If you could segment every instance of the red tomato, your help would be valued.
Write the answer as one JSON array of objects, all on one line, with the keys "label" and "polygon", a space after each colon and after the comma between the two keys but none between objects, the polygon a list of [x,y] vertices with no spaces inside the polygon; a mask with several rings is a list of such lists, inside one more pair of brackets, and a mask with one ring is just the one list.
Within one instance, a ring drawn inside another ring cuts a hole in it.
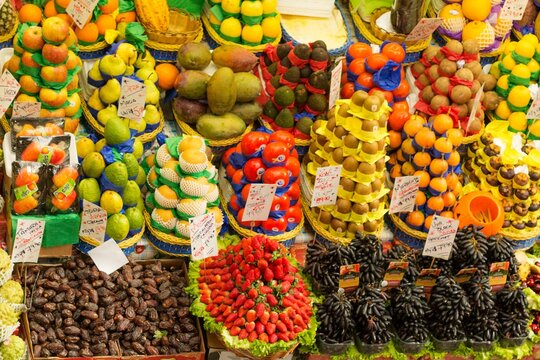
[{"label": "red tomato", "polygon": [[285,163],[284,166],[287,170],[289,176],[297,178],[299,176],[300,172],[300,163],[298,159],[294,157],[289,157]]},{"label": "red tomato", "polygon": [[285,219],[288,223],[299,224],[302,219],[302,211],[300,206],[297,205],[289,207],[285,215]]},{"label": "red tomato", "polygon": [[265,172],[263,176],[263,182],[266,184],[276,184],[279,188],[288,186],[289,181],[289,177],[287,171],[284,167],[276,166],[278,167],[274,167],[268,168]]},{"label": "red tomato", "polygon": [[409,105],[407,101],[402,101],[398,102],[394,102],[392,109],[394,111],[404,111],[409,112]]},{"label": "red tomato", "polygon": [[270,218],[267,220],[262,222],[261,226],[264,230],[269,231],[279,232],[283,232],[285,231],[287,227],[287,223],[284,217],[282,217],[276,220]]},{"label": "red tomato", "polygon": [[397,88],[392,91],[393,95],[398,98],[405,98],[410,92],[410,88],[408,82],[404,79],[403,78]]},{"label": "red tomato", "polygon": [[295,200],[299,199],[300,195],[300,187],[298,181],[297,181],[291,185],[289,189],[286,193],[290,198],[291,200]]},{"label": "red tomato", "polygon": [[367,72],[360,74],[357,79],[356,82],[363,87],[368,89],[372,89],[374,86],[373,79],[373,75]]},{"label": "red tomato", "polygon": [[235,147],[233,147],[226,150],[222,157],[222,163],[226,166],[229,164],[230,156],[237,151]]},{"label": "red tomato", "polygon": [[289,209],[290,205],[290,200],[288,196],[289,195],[284,194],[283,196],[274,196],[271,207],[271,211],[286,211]]},{"label": "red tomato", "polygon": [[342,74],[340,82],[342,84],[346,84],[348,81],[347,73],[343,73],[345,74]]},{"label": "red tomato", "polygon": [[342,62],[342,74],[345,74],[346,73],[348,68],[347,67],[347,63],[345,58],[343,58],[341,62]]},{"label": "red tomato", "polygon": [[238,204],[238,199],[236,195],[233,195],[231,198],[229,203],[230,203],[231,208],[232,208],[237,211],[239,211],[241,209],[239,205]]},{"label": "red tomato", "polygon": [[298,159],[299,155],[298,157],[298,153],[296,149],[297,148],[293,148],[290,155],[292,157],[294,157]]},{"label": "red tomato", "polygon": [[274,165],[284,164],[290,154],[290,150],[289,146],[284,143],[280,141],[274,141],[276,142],[271,142],[267,144],[262,153],[262,157],[264,161],[268,164],[276,164]]},{"label": "red tomato", "polygon": [[376,72],[381,69],[389,60],[389,58],[384,54],[380,53],[376,53],[371,55],[366,58],[366,70],[368,66],[372,71]]},{"label": "red tomato", "polygon": [[226,172],[228,177],[231,178],[233,177],[235,172],[236,172],[236,169],[230,164],[229,163],[226,167]]},{"label": "red tomato", "polygon": [[350,99],[353,95],[355,91],[354,84],[353,82],[345,82],[341,90],[341,98],[346,99]]},{"label": "red tomato", "polygon": [[396,131],[400,131],[402,130],[405,123],[409,120],[410,116],[409,112],[400,110],[401,111],[394,111],[390,114],[388,122],[389,128]]},{"label": "red tomato", "polygon": [[350,55],[354,58],[365,58],[372,54],[372,49],[370,45],[366,43],[359,42],[351,45],[348,50],[349,55]]},{"label": "red tomato", "polygon": [[392,92],[388,91],[385,91],[379,88],[372,88],[368,93],[369,95],[373,95],[377,92],[379,92],[383,94],[387,102],[390,103],[393,101],[393,96]]},{"label": "red tomato", "polygon": [[232,184],[242,184],[242,182],[244,175],[243,171],[239,169],[238,171],[237,169],[232,177],[232,181],[231,179]]},{"label": "red tomato", "polygon": [[250,182],[257,182],[261,180],[266,168],[261,158],[252,158],[247,161],[244,165],[243,169],[246,180]]},{"label": "red tomato", "polygon": [[248,199],[251,184],[247,184],[242,188],[241,195],[241,196],[245,203],[246,200],[247,202],[247,197]]},{"label": "red tomato", "polygon": [[351,62],[349,66],[349,70],[353,73],[358,75],[364,72],[365,72],[365,58],[356,58]]},{"label": "red tomato", "polygon": [[285,144],[288,148],[289,150],[293,148],[295,144],[295,139],[293,134],[287,131],[279,130],[277,131],[276,131],[270,135],[270,142],[281,142]]},{"label": "red tomato", "polygon": [[256,132],[251,132],[245,135],[240,144],[241,144],[242,153],[247,156],[252,155],[261,149],[265,147],[269,140],[269,134],[263,132],[259,132],[255,131]]},{"label": "red tomato", "polygon": [[398,63],[402,63],[404,61],[405,57],[405,51],[401,45],[397,43],[391,42],[393,43],[388,43],[383,47],[381,52],[391,60]]},{"label": "red tomato", "polygon": [[239,210],[237,217],[239,224],[247,228],[251,228],[256,227],[261,225],[261,222],[259,221],[242,221],[243,216],[244,212],[244,208],[243,208]]}]

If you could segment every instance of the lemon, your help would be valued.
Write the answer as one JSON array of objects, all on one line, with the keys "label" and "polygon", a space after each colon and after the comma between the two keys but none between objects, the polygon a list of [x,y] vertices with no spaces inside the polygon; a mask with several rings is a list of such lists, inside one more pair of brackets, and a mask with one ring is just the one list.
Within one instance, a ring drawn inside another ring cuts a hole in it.
[{"label": "lemon", "polygon": [[77,139],[76,145],[77,153],[79,158],[84,158],[90,153],[95,151],[95,145],[91,139],[85,137],[78,140]]},{"label": "lemon", "polygon": [[491,11],[491,0],[463,0],[462,5],[462,9],[464,16],[470,20],[475,21],[484,21],[489,15]]},{"label": "lemon", "polygon": [[241,9],[241,0],[222,0],[221,5],[223,11],[230,14],[236,14],[240,13]]},{"label": "lemon", "polygon": [[140,160],[144,152],[144,148],[142,142],[137,138],[135,138],[133,146],[133,152],[132,152],[136,159]]},{"label": "lemon", "polygon": [[262,0],[263,12],[264,15],[271,15],[275,14],[277,7],[277,0]]},{"label": "lemon", "polygon": [[101,196],[100,202],[100,206],[106,211],[108,215],[117,214],[122,210],[123,206],[123,201],[121,196],[117,193],[110,190],[106,190]]},{"label": "lemon", "polygon": [[538,37],[534,34],[527,34],[523,36],[523,38],[519,41],[524,41],[529,43],[535,47],[537,46],[539,42]]},{"label": "lemon", "polygon": [[530,125],[528,129],[530,134],[532,135],[536,138],[540,138],[540,121],[536,121]]},{"label": "lemon", "polygon": [[263,32],[264,37],[274,39],[278,37],[280,33],[280,23],[277,17],[271,16],[273,17],[268,17],[264,18],[261,24]]},{"label": "lemon", "polygon": [[115,240],[116,241],[120,241],[126,238],[129,232],[130,226],[129,220],[125,215],[121,214],[114,214],[108,218],[106,228],[106,235]]},{"label": "lemon", "polygon": [[515,53],[525,58],[529,59],[533,57],[535,53],[535,45],[532,45],[530,42],[526,41],[519,41],[516,46],[515,50]]},{"label": "lemon", "polygon": [[527,128],[527,121],[526,114],[523,112],[514,112],[508,117],[509,127],[517,131],[525,131]]},{"label": "lemon", "polygon": [[510,116],[511,112],[506,101],[501,101],[498,106],[495,112],[496,116],[501,119],[506,120]]},{"label": "lemon", "polygon": [[252,25],[254,26],[245,25],[242,31],[242,39],[244,43],[253,44],[259,44],[262,42],[263,34],[263,30],[261,26],[262,25]]},{"label": "lemon", "polygon": [[106,145],[106,141],[103,137],[103,139],[100,139],[97,143],[96,141],[95,147],[95,151],[100,152],[107,144]]}]

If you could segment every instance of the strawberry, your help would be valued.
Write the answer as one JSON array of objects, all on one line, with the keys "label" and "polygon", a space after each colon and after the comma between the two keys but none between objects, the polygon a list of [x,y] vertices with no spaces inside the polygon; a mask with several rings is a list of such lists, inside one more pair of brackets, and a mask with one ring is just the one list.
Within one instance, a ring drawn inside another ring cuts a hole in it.
[{"label": "strawberry", "polygon": [[232,314],[228,315],[225,321],[225,323],[232,322],[233,322],[238,318],[238,314],[236,313],[230,313]]},{"label": "strawberry", "polygon": [[269,343],[273,344],[274,343],[278,341],[278,337],[274,332],[273,334],[269,334]]},{"label": "strawberry", "polygon": [[288,330],[285,324],[280,320],[276,323],[276,328],[278,331],[283,333],[288,332]]},{"label": "strawberry", "polygon": [[289,342],[290,340],[290,338],[286,335],[288,334],[282,333],[278,333],[277,335],[278,339],[283,341],[285,342]]},{"label": "strawberry", "polygon": [[264,333],[260,333],[258,338],[259,340],[265,342],[269,342],[269,338],[268,334]]},{"label": "strawberry", "polygon": [[255,321],[257,318],[255,310],[249,310],[246,314],[246,320],[249,322]]},{"label": "strawberry", "polygon": [[268,294],[272,293],[272,289],[270,287],[266,286],[261,286],[259,289],[259,291],[260,293],[265,295]]},{"label": "strawberry", "polygon": [[246,257],[245,261],[248,263],[254,263],[255,261],[255,256],[252,254],[248,254]]},{"label": "strawberry", "polygon": [[225,274],[222,274],[221,277],[222,281],[227,282],[230,280],[231,280],[231,273],[229,272]]},{"label": "strawberry", "polygon": [[234,326],[243,327],[244,327],[246,321],[245,320],[243,317],[241,317],[237,318],[234,322]]},{"label": "strawberry", "polygon": [[256,340],[258,338],[258,334],[254,331],[252,331],[248,336],[248,341],[252,342]]},{"label": "strawberry", "polygon": [[215,305],[214,304],[210,304],[206,306],[206,311],[210,313],[211,312],[215,309]]},{"label": "strawberry", "polygon": [[263,257],[264,253],[261,249],[256,249],[258,250],[255,250],[253,254],[255,259],[255,260],[259,261]]},{"label": "strawberry", "polygon": [[231,307],[229,306],[228,305],[224,311],[223,312],[223,316],[225,317],[229,317],[227,316],[231,315]]},{"label": "strawberry", "polygon": [[270,314],[266,311],[264,311],[262,315],[259,317],[259,321],[264,325],[266,325],[268,322],[270,318]]},{"label": "strawberry", "polygon": [[276,324],[279,319],[279,316],[277,312],[273,311],[270,314],[270,322],[274,324]]},{"label": "strawberry", "polygon": [[244,304],[244,308],[249,309],[253,308],[255,304],[255,302],[251,299],[247,299],[245,303]]},{"label": "strawberry", "polygon": [[246,339],[249,335],[249,333],[244,329],[242,329],[238,335],[239,339]]},{"label": "strawberry", "polygon": [[244,281],[241,287],[242,291],[245,292],[251,287],[252,281],[246,279],[245,283]]},{"label": "strawberry", "polygon": [[293,332],[294,331],[296,333],[302,332],[305,328],[303,328],[299,326],[294,326]]},{"label": "strawberry", "polygon": [[224,323],[225,329],[226,327],[229,331],[233,326],[233,322],[226,322]]},{"label": "strawberry", "polygon": [[271,323],[267,323],[265,327],[266,329],[266,333],[269,335],[271,335],[275,333],[276,329],[276,325]]},{"label": "strawberry", "polygon": [[224,296],[220,295],[218,296],[212,301],[216,304],[222,304],[223,300],[224,300]]},{"label": "strawberry", "polygon": [[229,333],[233,336],[237,336],[240,332],[241,331],[240,327],[236,326],[233,326],[229,331]]},{"label": "strawberry", "polygon": [[264,275],[263,276],[265,281],[268,282],[272,281],[274,277],[274,274],[270,268],[266,268],[264,271]]},{"label": "strawberry", "polygon": [[255,310],[257,315],[257,318],[260,318],[264,312],[265,310],[265,305],[262,303],[260,303],[255,306]]},{"label": "strawberry", "polygon": [[306,324],[303,319],[301,315],[297,314],[294,318],[293,323],[294,321],[294,324],[299,326],[303,328],[306,328]]},{"label": "strawberry", "polygon": [[287,281],[285,281],[281,283],[280,291],[283,295],[284,294],[288,293],[291,287],[291,283]]},{"label": "strawberry", "polygon": [[278,301],[275,296],[271,294],[267,294],[266,297],[267,302],[271,308],[276,307],[278,305]]},{"label": "strawberry", "polygon": [[292,305],[297,305],[295,301],[292,301],[290,297],[284,297],[282,300],[282,305],[286,307],[295,307]]},{"label": "strawberry", "polygon": [[259,261],[258,259],[257,267],[262,271],[264,271],[268,266],[268,262],[264,259],[260,259]]},{"label": "strawberry", "polygon": [[250,269],[247,273],[246,276],[246,280],[252,282],[256,280],[254,269]]},{"label": "strawberry", "polygon": [[296,315],[297,314],[295,310],[291,307],[287,307],[284,312],[286,313],[289,318],[294,319],[294,318]]},{"label": "strawberry", "polygon": [[257,322],[255,325],[255,329],[258,334],[264,333],[266,329],[264,324],[260,322]]},{"label": "strawberry", "polygon": [[211,301],[210,297],[206,296],[201,296],[201,297],[200,301],[206,305],[210,304],[211,302]]},{"label": "strawberry", "polygon": [[263,257],[264,257],[265,260],[270,261],[272,257],[272,254],[267,252],[266,252]]},{"label": "strawberry", "polygon": [[256,279],[260,279],[261,277],[261,272],[258,268],[254,268],[253,270],[255,278]]},{"label": "strawberry", "polygon": [[219,295],[220,291],[216,289],[212,290],[211,294],[211,298],[214,299]]},{"label": "strawberry", "polygon": [[216,322],[223,322],[224,320],[224,319],[223,315],[220,315],[215,318]]},{"label": "strawberry", "polygon": [[251,321],[252,322],[247,322],[245,325],[245,329],[250,333],[255,330],[255,322]]},{"label": "strawberry", "polygon": [[246,314],[248,310],[243,308],[240,308],[238,311],[238,317],[242,317]]},{"label": "strawberry", "polygon": [[218,316],[220,313],[219,309],[217,308],[213,309],[210,313],[210,316],[214,317],[214,318]]},{"label": "strawberry", "polygon": [[279,318],[282,322],[286,323],[285,322],[290,320],[289,316],[284,312],[283,312],[279,314]]},{"label": "strawberry", "polygon": [[247,295],[250,299],[254,299],[257,298],[258,294],[257,290],[253,288],[248,291]]},{"label": "strawberry", "polygon": [[274,277],[278,280],[282,280],[285,275],[285,273],[283,267],[284,266],[279,265],[274,268]]},{"label": "strawberry", "polygon": [[244,278],[243,277],[241,274],[237,274],[235,277],[235,282],[236,284],[240,284],[242,283]]},{"label": "strawberry", "polygon": [[237,299],[237,298],[240,294],[239,290],[236,288],[235,288],[231,290],[229,296],[232,299]]}]

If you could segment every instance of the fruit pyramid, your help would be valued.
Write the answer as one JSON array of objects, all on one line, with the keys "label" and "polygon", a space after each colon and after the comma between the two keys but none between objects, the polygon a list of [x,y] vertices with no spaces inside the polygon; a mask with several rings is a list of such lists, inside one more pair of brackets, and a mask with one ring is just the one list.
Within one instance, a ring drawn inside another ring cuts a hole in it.
[{"label": "fruit pyramid", "polygon": [[94,63],[88,74],[88,83],[96,88],[87,101],[89,111],[101,126],[105,126],[110,119],[120,119],[118,115],[118,102],[120,98],[122,78],[125,76],[133,80],[143,83],[146,87],[145,110],[143,118],[139,121],[123,118],[122,119],[137,136],[154,131],[159,127],[162,120],[162,115],[159,109],[160,92],[156,85],[158,80],[158,76],[155,70],[155,60],[148,51],[138,55],[135,45],[125,42],[119,42],[112,47],[110,53]]},{"label": "fruit pyramid", "polygon": [[540,139],[540,121],[537,119],[527,119],[527,113],[532,103],[533,96],[529,87],[538,82],[540,71],[540,46],[538,42],[538,38],[534,35],[526,35],[518,42],[510,42],[505,48],[500,60],[494,63],[491,68],[490,72],[496,79],[496,84],[495,91],[504,100],[500,102],[494,113],[494,118],[498,120],[507,120],[509,130],[513,132],[525,133],[529,139],[536,140]]},{"label": "fruit pyramid", "polygon": [[152,227],[161,232],[185,239],[190,239],[189,224],[189,219],[210,212],[215,215],[216,228],[220,228],[223,223],[223,215],[219,207],[219,191],[217,185],[217,179],[218,173],[215,167],[210,161],[211,151],[207,148],[203,137],[185,135],[181,137],[168,138],[165,143],[159,147],[156,153],[147,157],[143,163],[148,169],[146,181],[148,190],[145,200],[146,209],[150,214]]},{"label": "fruit pyramid", "polygon": [[277,5],[277,0],[225,0],[217,1],[209,0],[210,9],[208,14],[210,26],[225,40],[248,46],[256,46],[262,44],[271,43],[281,36],[280,20],[276,11]]},{"label": "fruit pyramid", "polygon": [[145,181],[145,173],[139,162],[143,153],[143,144],[137,139],[132,137],[130,130],[124,122],[118,118],[111,118],[105,126],[105,137],[94,144],[90,139],[86,138],[79,139],[77,143],[78,156],[82,159],[82,170],[84,179],[80,181],[77,189],[80,200],[86,200],[102,207],[107,213],[106,239],[113,238],[117,243],[140,232],[144,225],[143,209],[144,205],[141,194],[141,189]]},{"label": "fruit pyramid", "polygon": [[[387,160],[385,148],[386,139],[388,135],[386,127],[390,109],[383,94],[379,92],[369,96],[364,90],[359,90],[348,100],[342,100],[328,113],[328,121],[317,120],[312,129],[312,144],[303,160],[310,187],[314,185],[317,168],[321,167],[342,165],[342,169],[336,205],[310,208],[320,226],[335,236],[352,239],[358,231],[369,233],[377,233],[382,227],[384,215],[387,211],[387,196],[388,190],[385,186],[385,164]],[[307,184],[303,184],[303,192],[305,196],[312,191],[306,189]]]},{"label": "fruit pyramid", "polygon": [[41,26],[24,24],[19,29],[14,39],[14,54],[4,65],[19,82],[21,86],[20,92],[15,100],[22,102],[41,102],[41,117],[59,117],[65,119],[64,129],[69,132],[76,133],[80,117],[82,113],[78,74],[82,66],[80,58],[76,55],[77,47],[77,39],[74,33],[64,21],[57,17],[51,17],[44,20]]},{"label": "fruit pyramid", "polygon": [[[298,154],[294,146],[294,137],[291,133],[284,131],[277,131],[271,134],[265,132],[255,131],[247,134],[237,147],[227,150],[222,159],[222,163],[225,170],[225,178],[231,183],[232,191],[228,191],[224,180],[222,189],[225,198],[228,202],[228,208],[240,226],[270,236],[274,236],[294,230],[303,220],[300,199],[300,163],[298,159]],[[244,208],[247,201],[251,185],[255,183],[276,184],[277,188],[270,210],[269,217],[266,221],[242,221],[244,214]]]}]

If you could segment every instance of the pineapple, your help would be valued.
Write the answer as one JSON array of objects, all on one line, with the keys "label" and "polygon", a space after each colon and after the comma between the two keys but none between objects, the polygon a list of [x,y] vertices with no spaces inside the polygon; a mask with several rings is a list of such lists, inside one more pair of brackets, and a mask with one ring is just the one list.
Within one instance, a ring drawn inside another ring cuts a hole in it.
[{"label": "pineapple", "polygon": [[10,33],[16,25],[17,15],[10,0],[6,0],[0,10],[0,36],[4,36]]}]

